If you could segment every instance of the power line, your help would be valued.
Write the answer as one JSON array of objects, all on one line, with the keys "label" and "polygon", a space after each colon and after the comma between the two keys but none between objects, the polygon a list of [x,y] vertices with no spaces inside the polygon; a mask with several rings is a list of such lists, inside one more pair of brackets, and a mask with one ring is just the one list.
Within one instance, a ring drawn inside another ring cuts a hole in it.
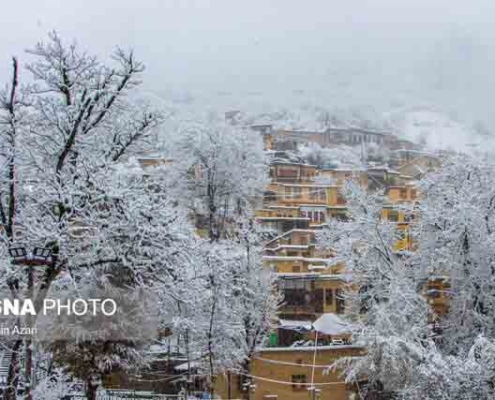
[{"label": "power line", "polygon": [[293,385],[304,386],[322,386],[339,385],[343,385],[347,384],[343,381],[339,382],[328,382],[316,383],[312,384],[312,383],[297,382],[297,383],[293,382],[277,380],[261,377],[254,375],[246,374],[241,372],[237,372],[237,374],[245,376],[254,379],[256,379],[273,383],[282,384],[293,386]]},{"label": "power line", "polygon": [[[283,361],[273,360],[260,357],[254,357],[264,362],[282,365],[286,365],[304,367],[313,367],[313,364],[309,364],[295,363]],[[329,368],[329,366],[327,365],[315,365],[315,368]]]}]

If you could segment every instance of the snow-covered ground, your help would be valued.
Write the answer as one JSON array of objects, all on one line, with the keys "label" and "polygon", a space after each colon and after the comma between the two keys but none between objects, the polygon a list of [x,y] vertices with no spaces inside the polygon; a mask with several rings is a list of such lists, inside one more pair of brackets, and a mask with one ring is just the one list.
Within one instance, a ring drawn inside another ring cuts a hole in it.
[{"label": "snow-covered ground", "polygon": [[492,142],[484,137],[472,127],[467,124],[450,117],[444,112],[427,107],[414,107],[416,108],[397,109],[383,114],[384,118],[388,119],[389,123],[397,133],[407,139],[420,143],[424,143],[427,148],[433,150],[455,150],[466,151],[483,143]]}]

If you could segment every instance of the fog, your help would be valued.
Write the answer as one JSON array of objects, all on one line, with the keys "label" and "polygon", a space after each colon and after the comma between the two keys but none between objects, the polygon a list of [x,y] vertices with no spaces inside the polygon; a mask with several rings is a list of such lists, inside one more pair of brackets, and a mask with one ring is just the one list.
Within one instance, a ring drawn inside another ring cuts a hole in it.
[{"label": "fog", "polygon": [[495,2],[488,0],[474,0],[467,2],[440,0],[326,0],[252,0],[248,1],[218,0],[99,0],[21,0],[14,2],[3,2],[0,47],[0,74],[7,80],[11,55],[17,55],[22,61],[28,57],[22,51],[44,37],[47,31],[55,29],[67,40],[75,39],[84,47],[104,57],[109,55],[115,45],[132,46],[147,66],[143,88],[165,99],[195,99],[196,107],[215,104],[222,108],[248,107],[255,102],[260,110],[269,103],[271,107],[286,107],[306,103],[332,109],[360,109],[379,119],[409,110],[418,110],[439,113],[449,121],[446,125],[461,124],[465,135],[471,128],[495,130],[491,96],[495,88],[495,29],[493,25]]}]

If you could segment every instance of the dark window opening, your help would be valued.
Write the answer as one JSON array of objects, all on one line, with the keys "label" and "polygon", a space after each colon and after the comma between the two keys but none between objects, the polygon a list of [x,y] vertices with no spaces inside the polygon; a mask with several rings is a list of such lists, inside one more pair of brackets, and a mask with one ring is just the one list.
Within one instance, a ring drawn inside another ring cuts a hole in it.
[{"label": "dark window opening", "polygon": [[293,390],[305,390],[306,388],[306,375],[292,375],[292,386]]}]

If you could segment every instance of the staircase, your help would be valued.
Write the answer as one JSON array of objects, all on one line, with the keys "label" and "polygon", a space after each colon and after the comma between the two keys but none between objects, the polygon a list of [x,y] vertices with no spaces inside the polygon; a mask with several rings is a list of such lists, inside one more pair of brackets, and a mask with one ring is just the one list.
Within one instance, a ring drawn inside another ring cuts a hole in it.
[{"label": "staircase", "polygon": [[6,385],[9,368],[10,363],[12,356],[12,351],[3,349],[5,350],[0,351],[0,391],[3,391],[5,389]]}]

